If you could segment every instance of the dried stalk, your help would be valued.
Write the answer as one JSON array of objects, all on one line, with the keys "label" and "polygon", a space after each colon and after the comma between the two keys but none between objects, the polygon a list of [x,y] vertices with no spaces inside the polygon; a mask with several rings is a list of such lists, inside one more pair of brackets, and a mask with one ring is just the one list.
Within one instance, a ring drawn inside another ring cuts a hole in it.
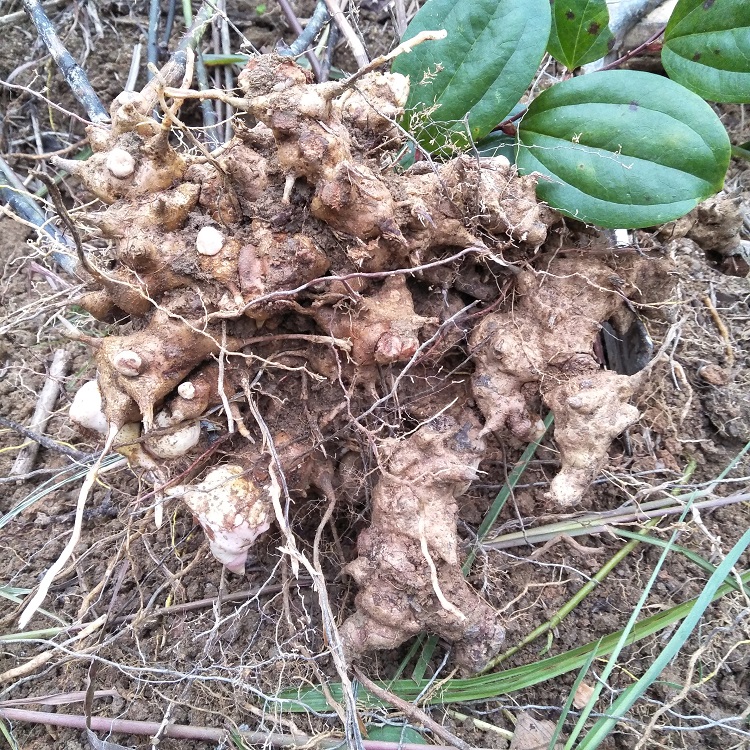
[{"label": "dried stalk", "polygon": [[58,66],[75,97],[83,106],[90,120],[96,123],[104,123],[109,121],[109,115],[98,96],[94,91],[86,74],[63,45],[54,27],[39,0],[22,0],[24,8],[37,29],[39,36]]},{"label": "dried stalk", "polygon": [[[43,434],[52,413],[59,394],[63,378],[67,375],[71,359],[70,353],[63,349],[57,349],[54,354],[50,370],[39,397],[30,425],[30,430]],[[32,470],[40,444],[35,441],[21,449],[10,471],[11,476],[24,475]]]},{"label": "dried stalk", "polygon": [[[152,736],[161,731],[163,737],[222,743],[228,740],[230,732],[224,729],[191,725],[169,724],[163,727],[160,722],[149,722],[133,720],[113,719],[91,715],[89,725],[92,730],[109,733],[119,733],[143,736]],[[320,739],[304,734],[288,735],[268,732],[233,729],[231,733],[243,739],[246,743],[277,747],[307,747],[325,750],[342,747],[342,740],[327,738]],[[0,718],[13,721],[41,724],[85,730],[87,726],[87,717],[68,714],[0,707]],[[364,750],[425,750],[425,744],[362,740]],[[433,750],[454,750],[448,746],[433,746]]]}]

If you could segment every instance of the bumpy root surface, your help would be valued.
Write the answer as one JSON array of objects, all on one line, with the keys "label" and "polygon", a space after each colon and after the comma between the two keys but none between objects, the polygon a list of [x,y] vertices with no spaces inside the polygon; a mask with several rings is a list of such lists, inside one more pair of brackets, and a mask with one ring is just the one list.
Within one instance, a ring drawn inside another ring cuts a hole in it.
[{"label": "bumpy root surface", "polygon": [[495,612],[466,582],[461,572],[456,526],[458,511],[457,499],[466,491],[473,480],[485,447],[475,418],[470,412],[461,414],[458,421],[450,417],[439,417],[407,439],[382,447],[388,455],[373,494],[371,526],[360,534],[358,542],[359,557],[345,568],[361,587],[356,599],[357,612],[344,623],[340,634],[350,656],[374,649],[394,648],[411,636],[423,631],[442,636],[457,644],[456,663],[469,673],[478,670],[495,654],[503,643],[504,631]]},{"label": "bumpy root surface", "polygon": [[[423,628],[455,642],[460,665],[474,670],[499,648],[503,632],[493,610],[464,583],[456,526],[457,500],[474,477],[488,433],[528,440],[537,433],[541,400],[555,413],[563,467],[551,490],[558,505],[574,503],[601,465],[610,440],[638,416],[627,401],[634,388],[628,377],[604,371],[591,352],[601,322],[617,318],[637,289],[640,264],[615,269],[603,262],[560,260],[534,272],[525,259],[542,257],[549,227],[560,219],[535,199],[533,177],[519,177],[503,158],[460,157],[438,166],[422,162],[403,173],[394,168],[404,141],[394,123],[406,100],[408,81],[399,75],[369,73],[355,83],[312,84],[307,72],[285,57],[263,56],[251,61],[238,79],[245,97],[233,97],[236,137],[213,153],[179,146],[171,130],[182,126],[171,109],[159,123],[150,114],[157,94],[122,93],[112,105],[112,126],[88,129],[94,155],[87,163],[57,161],[81,180],[104,205],[79,217],[85,238],[107,243],[106,260],[88,254],[92,285],[79,303],[101,321],[131,320],[120,335],[90,341],[96,348],[97,384],[82,392],[74,417],[85,429],[120,428],[117,446],[135,468],[160,486],[179,475],[168,494],[183,498],[205,529],[218,560],[240,574],[250,545],[275,517],[269,498],[300,500],[319,487],[327,495],[333,481],[350,505],[362,502],[361,484],[351,480],[381,461],[372,499],[372,519],[347,570],[362,587],[342,636],[351,657],[374,648],[392,648]],[[510,274],[507,261],[525,264],[527,270]],[[515,286],[512,306],[499,304]]]},{"label": "bumpy root surface", "polygon": [[614,268],[598,260],[557,259],[541,271],[522,271],[517,281],[515,303],[509,311],[487,315],[472,333],[471,344],[475,368],[471,384],[477,404],[485,417],[484,433],[494,431],[502,437],[511,436],[528,443],[544,429],[538,412],[543,402],[555,416],[555,438],[560,451],[561,467],[547,495],[555,506],[566,509],[576,503],[604,463],[612,440],[639,419],[638,410],[628,402],[638,384],[638,378],[602,369],[601,353],[594,352],[602,323],[610,322],[622,337],[633,320],[627,298],[640,296],[640,285],[665,271],[652,261],[637,257]]}]

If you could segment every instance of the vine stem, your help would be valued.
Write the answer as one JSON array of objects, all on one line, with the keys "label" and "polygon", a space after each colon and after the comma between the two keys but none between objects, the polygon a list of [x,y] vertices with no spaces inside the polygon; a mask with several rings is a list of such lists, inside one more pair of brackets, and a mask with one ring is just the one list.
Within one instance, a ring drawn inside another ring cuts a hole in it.
[{"label": "vine stem", "polygon": [[104,123],[109,121],[109,114],[93,89],[84,70],[78,64],[62,43],[53,25],[39,0],[22,0],[24,8],[34,24],[41,39],[59,68],[77,100],[82,104],[90,120],[95,123]]},{"label": "vine stem", "polygon": [[643,43],[616,60],[602,67],[596,72],[601,72],[617,68],[625,62],[638,54],[655,41],[664,33],[666,26],[663,26]]}]

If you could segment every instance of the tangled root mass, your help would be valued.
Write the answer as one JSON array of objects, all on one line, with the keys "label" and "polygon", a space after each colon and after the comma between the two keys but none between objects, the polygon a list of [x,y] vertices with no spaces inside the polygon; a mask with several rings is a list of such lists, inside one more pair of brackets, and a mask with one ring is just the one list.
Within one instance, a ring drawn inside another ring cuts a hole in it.
[{"label": "tangled root mass", "polygon": [[122,334],[89,341],[96,349],[97,380],[81,390],[72,417],[88,430],[118,429],[117,449],[159,487],[180,476],[165,492],[186,502],[205,530],[216,558],[239,574],[252,543],[274,520],[272,498],[284,493],[297,502],[315,490],[361,508],[369,494],[369,525],[359,534],[358,556],[344,568],[360,586],[355,613],[342,625],[342,641],[351,658],[373,649],[393,648],[421,630],[454,642],[456,660],[467,672],[480,668],[502,645],[503,628],[494,610],[463,580],[456,523],[459,499],[473,481],[488,441],[529,441],[538,434],[542,407],[553,411],[562,465],[548,496],[554,506],[575,504],[605,460],[609,442],[639,416],[629,402],[635,379],[602,369],[593,348],[602,321],[617,320],[638,288],[643,262],[615,269],[603,261],[549,260],[542,248],[558,216],[536,201],[534,177],[519,177],[505,159],[462,156],[438,165],[420,163],[403,172],[394,167],[405,139],[394,124],[406,100],[409,81],[398,75],[369,73],[352,85],[311,83],[308,73],[287,58],[265,55],[251,61],[241,75],[234,139],[210,154],[174,137],[175,108],[158,123],[150,114],[153,103],[141,94],[123,94],[113,103],[111,127],[90,126],[93,157],[85,163],[60,161],[105,205],[80,217],[81,229],[107,246],[107,259],[89,257],[91,288],[78,302],[99,320],[130,320]]}]

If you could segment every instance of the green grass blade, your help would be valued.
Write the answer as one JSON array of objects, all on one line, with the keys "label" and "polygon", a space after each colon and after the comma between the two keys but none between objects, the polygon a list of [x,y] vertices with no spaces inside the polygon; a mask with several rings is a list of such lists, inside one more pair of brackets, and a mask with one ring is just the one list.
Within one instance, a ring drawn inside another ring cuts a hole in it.
[{"label": "green grass blade", "polygon": [[598,720],[578,746],[578,750],[595,750],[607,736],[618,721],[646,691],[677,654],[694,630],[707,607],[712,602],[717,591],[727,584],[722,584],[750,543],[750,530],[748,530],[733,547],[708,581],[703,591],[667,645],[641,678],[622,693],[608,711],[608,715]]},{"label": "green grass blade", "polygon": [[[490,661],[482,672],[490,671],[525,646],[529,644],[544,634],[551,631],[596,588],[600,585],[614,568],[635,549],[640,540],[631,540],[598,570],[581,589],[546,622],[535,629],[512,647]],[[651,527],[657,523],[657,518],[648,523]],[[644,539],[650,538],[644,535]]]},{"label": "green grass blade", "polygon": [[[616,665],[620,653],[625,644],[630,631],[635,625],[637,619],[655,582],[656,578],[679,534],[679,526],[687,516],[697,496],[697,492],[693,492],[688,497],[678,523],[678,527],[671,536],[669,541],[664,548],[644,590],[631,615],[618,643],[615,647],[595,687],[592,699],[582,712],[565,746],[565,750],[571,750],[574,744],[584,727],[594,705]],[[716,481],[724,479],[728,474],[739,462],[742,457],[750,448],[749,442],[730,462],[720,474]]]},{"label": "green grass blade", "polygon": [[[417,683],[421,682],[424,678],[427,668],[438,643],[438,637],[434,635],[429,635],[426,639],[423,649],[416,664],[412,674],[412,679]],[[420,638],[420,642],[426,638],[424,634]]]},{"label": "green grass blade", "polygon": [[19,747],[14,738],[10,732],[4,721],[0,720],[0,735],[4,737],[10,750],[19,750]]},{"label": "green grass blade", "polygon": [[[63,475],[73,467],[61,469],[60,474],[50,478],[33,490],[27,497],[20,501],[3,515],[0,518],[0,530],[22,512],[46,496],[62,488],[67,485],[78,481],[85,477],[88,471],[88,465],[82,465],[82,468],[78,469],[72,474],[59,480],[59,476]],[[111,454],[102,461],[100,475],[123,459],[119,454]]]},{"label": "green grass blade", "polygon": [[[680,553],[710,575],[714,574],[717,568],[712,564],[694,552],[682,546],[675,544],[671,546],[671,551]],[[616,535],[662,547],[666,547],[669,543],[660,539],[622,529],[614,528],[610,530]],[[736,590],[741,591],[740,587],[733,577],[729,576],[724,582],[731,586]]]},{"label": "green grass blade", "polygon": [[463,575],[468,575],[479,548],[496,522],[499,515],[508,500],[512,495],[514,490],[540,445],[542,440],[553,423],[554,418],[551,412],[544,418],[544,432],[533,442],[528,445],[508,476],[507,481],[498,493],[492,505],[485,516],[478,530],[476,543],[468,555],[462,567]]},{"label": "green grass blade", "polygon": [[568,697],[563,707],[558,721],[551,739],[548,746],[548,750],[555,750],[556,745],[561,733],[577,692],[591,665],[598,654],[598,645],[591,653],[585,664],[582,667],[571,689]]},{"label": "green grass blade", "polygon": [[[425,705],[435,705],[473,700],[485,700],[520,690],[581,668],[595,651],[598,657],[611,655],[625,633],[621,630],[596,641],[552,657],[519,667],[473,678],[448,680],[421,702]],[[646,618],[635,625],[626,636],[624,646],[629,645],[671,626],[686,617],[697,603],[697,597]],[[325,695],[317,688],[302,689],[289,689],[277,694],[277,707],[289,712],[305,712],[309,710],[323,712],[330,710]],[[382,684],[392,692],[409,701],[414,701],[427,686],[429,681],[415,682],[409,679]],[[367,707],[381,707],[383,703],[360,688],[357,699]],[[713,602],[736,589],[726,583],[721,585],[712,597]],[[329,689],[336,700],[341,697],[340,684],[330,684]],[[740,578],[743,586],[750,585],[750,570],[743,572]]]},{"label": "green grass blade", "polygon": [[0,635],[0,643],[11,643],[34,640],[50,639],[69,630],[67,626],[66,627],[50,628],[31,631],[27,631],[5,634]]},{"label": "green grass blade", "polygon": [[392,679],[394,681],[399,680],[409,663],[414,657],[424,641],[424,634],[422,634],[416,638],[406,655],[399,665]]}]

